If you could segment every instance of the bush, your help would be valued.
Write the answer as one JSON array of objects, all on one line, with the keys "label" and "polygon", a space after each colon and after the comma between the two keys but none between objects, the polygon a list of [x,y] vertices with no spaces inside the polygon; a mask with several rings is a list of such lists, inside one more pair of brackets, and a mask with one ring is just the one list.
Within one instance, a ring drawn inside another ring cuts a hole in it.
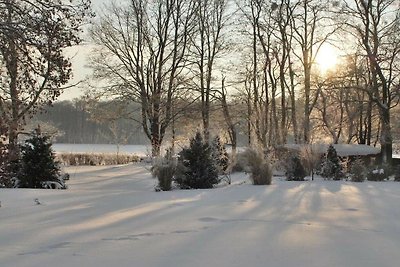
[{"label": "bush", "polygon": [[168,148],[166,155],[162,158],[156,159],[153,163],[151,170],[153,177],[157,177],[158,181],[158,184],[156,188],[155,187],[156,191],[170,191],[172,187],[172,183],[176,170],[176,162],[172,154],[172,150]]},{"label": "bush", "polygon": [[313,147],[312,145],[306,145],[301,148],[300,153],[300,157],[301,163],[303,166],[307,174],[311,173],[311,177],[313,181],[314,179],[314,175],[317,171],[317,170],[321,165],[321,154],[316,151]]},{"label": "bush", "polygon": [[179,154],[179,158],[176,173],[175,180],[182,189],[190,189],[211,188],[219,182],[217,169],[213,161],[211,148],[203,139],[199,131],[194,138],[190,140],[190,145],[188,148],[184,148]]},{"label": "bush", "polygon": [[378,166],[369,171],[367,177],[368,181],[384,181],[385,179],[389,179],[389,175],[390,177],[393,173],[392,167],[391,167],[388,165],[380,165],[382,166]]},{"label": "bush", "polygon": [[367,171],[367,170],[363,161],[359,159],[358,159],[352,163],[351,166],[350,171],[351,177],[351,181],[356,182],[363,182],[365,179],[365,175]]},{"label": "bush", "polygon": [[286,176],[288,181],[304,181],[304,179],[307,175],[307,173],[299,157],[295,155],[289,158],[288,163],[286,169]]},{"label": "bush", "polygon": [[244,152],[240,156],[241,165],[245,167],[243,168],[250,173],[250,179],[254,185],[270,185],[272,181],[272,170],[270,164],[266,160],[262,154],[263,153],[259,153],[253,149],[248,149]]},{"label": "bush", "polygon": [[154,177],[157,177],[158,181],[158,186],[156,187],[156,191],[170,191],[172,187],[172,183],[174,175],[176,170],[176,166],[177,165],[172,162],[170,162],[166,164],[165,163],[153,165],[152,169],[152,173]]},{"label": "bush", "polygon": [[322,165],[322,171],[321,175],[326,178],[336,180],[340,180],[343,176],[342,169],[339,158],[335,149],[332,144],[328,147],[327,154],[325,160]]},{"label": "bush", "polygon": [[11,176],[9,170],[10,168],[10,164],[8,154],[7,146],[0,141],[0,188],[4,188],[4,187],[8,188],[13,187],[12,177]]},{"label": "bush", "polygon": [[18,187],[31,188],[45,188],[66,189],[66,186],[62,177],[59,165],[54,156],[48,136],[41,135],[39,131],[36,131],[34,135],[30,139],[26,140],[24,145],[21,146],[21,162],[20,164],[21,168],[18,176],[19,182]]},{"label": "bush", "polygon": [[230,167],[229,165],[230,170],[232,173],[237,172],[243,172],[245,171],[243,165],[242,167],[242,162],[240,160],[243,156],[243,152],[239,152],[241,153],[237,153],[234,157],[231,158]]},{"label": "bush", "polygon": [[384,172],[384,169],[381,169],[377,168],[370,171],[367,176],[368,181],[381,181],[385,180],[386,176]]},{"label": "bush", "polygon": [[400,166],[397,166],[394,171],[394,180],[396,181],[400,181]]}]

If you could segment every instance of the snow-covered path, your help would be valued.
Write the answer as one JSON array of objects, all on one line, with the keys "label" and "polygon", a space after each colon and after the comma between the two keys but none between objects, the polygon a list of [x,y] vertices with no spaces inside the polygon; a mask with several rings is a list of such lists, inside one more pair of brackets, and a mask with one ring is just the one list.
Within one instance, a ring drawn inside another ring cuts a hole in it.
[{"label": "snow-covered path", "polygon": [[[132,266],[144,267],[211,266],[225,267],[242,266],[290,267],[294,266],[345,267],[398,267],[400,260],[400,183],[390,182],[357,184],[348,182],[322,181],[310,182],[287,182],[276,179],[271,186],[251,186],[243,174],[236,174],[232,185],[210,190],[177,190],[169,192],[153,192],[155,181],[143,166],[129,165],[125,166],[75,167],[67,169],[71,174],[68,190],[12,190],[0,189],[0,267],[45,266],[83,266],[87,267]],[[42,205],[34,204],[36,197]]]}]

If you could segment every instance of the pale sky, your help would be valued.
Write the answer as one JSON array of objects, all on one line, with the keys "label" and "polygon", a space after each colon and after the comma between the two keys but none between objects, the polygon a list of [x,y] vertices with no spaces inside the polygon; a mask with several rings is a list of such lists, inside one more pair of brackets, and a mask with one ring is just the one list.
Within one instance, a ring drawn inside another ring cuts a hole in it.
[{"label": "pale sky", "polygon": [[[85,66],[87,65],[87,58],[90,53],[92,47],[89,42],[84,42],[83,44],[66,49],[66,55],[72,59],[73,77],[70,81],[69,85],[78,83],[80,81],[84,80],[87,76],[91,74],[91,70]],[[58,99],[59,100],[71,100],[82,95],[84,90],[81,85],[76,87],[75,87],[64,90],[64,91]],[[111,3],[111,0],[92,0],[92,7],[95,12],[105,3]],[[123,2],[123,0],[113,0],[116,2]],[[83,36],[84,39],[88,39],[87,36]]]}]

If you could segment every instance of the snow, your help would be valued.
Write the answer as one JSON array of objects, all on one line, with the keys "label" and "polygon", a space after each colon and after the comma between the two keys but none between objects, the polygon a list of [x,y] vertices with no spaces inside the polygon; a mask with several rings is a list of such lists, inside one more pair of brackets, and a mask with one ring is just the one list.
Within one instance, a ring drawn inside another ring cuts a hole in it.
[{"label": "snow", "polygon": [[61,267],[82,266],[89,267],[130,266],[148,267],[205,266],[231,267],[248,266],[289,267],[305,266],[312,267],[347,266],[356,267],[397,266],[400,261],[398,250],[400,246],[400,182],[374,182],[354,183],[342,181],[328,181],[288,182],[275,177],[271,186],[252,186],[244,173],[232,175],[233,184],[209,190],[176,190],[168,192],[154,192],[155,181],[148,172],[148,166],[131,164],[118,166],[94,166],[69,167],[65,170],[71,174],[68,190],[0,189],[0,267],[52,266]]}]

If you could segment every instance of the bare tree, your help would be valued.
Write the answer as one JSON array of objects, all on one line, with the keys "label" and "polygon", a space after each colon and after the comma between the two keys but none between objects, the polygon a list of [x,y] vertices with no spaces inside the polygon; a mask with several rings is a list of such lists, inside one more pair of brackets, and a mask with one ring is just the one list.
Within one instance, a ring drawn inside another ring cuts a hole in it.
[{"label": "bare tree", "polygon": [[66,2],[61,0],[0,0],[0,113],[2,124],[7,126],[7,133],[10,146],[10,153],[15,153],[19,131],[27,118],[44,106],[50,104],[61,94],[63,86],[70,80],[72,73],[71,62],[63,53],[64,48],[80,43],[80,27],[85,17],[90,14],[90,0],[83,0]]},{"label": "bare tree", "polygon": [[367,93],[372,101],[376,104],[379,112],[381,129],[380,134],[380,141],[382,157],[384,162],[391,162],[392,156],[392,145],[391,116],[390,111],[392,107],[398,103],[399,91],[399,82],[398,73],[399,69],[400,39],[399,35],[400,27],[399,21],[400,17],[400,11],[397,0],[368,0],[358,1],[354,0],[352,4],[345,3],[347,13],[349,17],[347,25],[354,37],[358,40],[364,51],[368,63],[369,71],[369,85],[367,89],[363,88],[359,88]]},{"label": "bare tree", "polygon": [[106,81],[107,85],[103,89],[111,95],[121,97],[140,104],[142,117],[141,123],[144,131],[152,145],[152,155],[157,157],[160,153],[160,147],[167,129],[181,110],[173,109],[174,100],[180,97],[182,90],[182,85],[186,83],[187,67],[188,63],[187,56],[189,42],[188,38],[194,33],[194,16],[199,4],[195,1],[171,0],[164,1],[160,0],[153,1],[131,0],[127,6],[112,4],[105,9],[99,20],[91,29],[91,37],[99,47],[92,58],[92,65],[95,70],[95,77]]},{"label": "bare tree", "polygon": [[196,0],[197,4],[196,21],[197,22],[196,33],[192,39],[193,45],[193,60],[195,64],[194,72],[196,73],[196,83],[195,88],[200,92],[202,121],[204,138],[208,143],[210,136],[209,130],[210,124],[210,109],[213,92],[212,91],[212,82],[215,69],[216,61],[221,54],[226,50],[225,40],[223,35],[229,18],[226,11],[227,7],[227,0]]},{"label": "bare tree", "polygon": [[302,75],[304,83],[304,108],[303,131],[303,142],[308,143],[310,142],[310,135],[311,129],[310,116],[318,97],[318,89],[313,95],[311,81],[313,64],[320,48],[338,29],[331,21],[331,17],[328,16],[326,11],[329,10],[329,1],[303,0],[298,0],[293,5],[292,20],[293,38],[298,46],[300,52],[296,52],[296,48],[294,54],[301,62],[303,69]]},{"label": "bare tree", "polygon": [[220,95],[216,97],[219,98],[222,111],[223,117],[225,121],[230,142],[232,146],[232,155],[236,155],[237,145],[237,135],[236,124],[238,124],[234,122],[232,112],[231,112],[227,98],[227,91],[225,83],[225,77],[223,77],[221,86]]}]

